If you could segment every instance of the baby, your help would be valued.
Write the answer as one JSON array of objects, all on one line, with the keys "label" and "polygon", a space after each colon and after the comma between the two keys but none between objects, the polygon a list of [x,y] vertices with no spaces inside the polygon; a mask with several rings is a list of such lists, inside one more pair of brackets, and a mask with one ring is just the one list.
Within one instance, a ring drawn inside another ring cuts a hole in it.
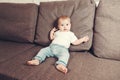
[{"label": "baby", "polygon": [[90,39],[88,38],[90,37],[86,36],[82,38],[78,39],[73,32],[70,31],[71,27],[71,22],[69,17],[65,16],[61,16],[60,18],[59,16],[58,23],[58,29],[57,29],[54,27],[50,32],[50,38],[52,41],[50,45],[49,46],[42,49],[38,52],[38,53],[32,60],[28,61],[27,62],[28,65],[38,65],[45,60],[46,57],[55,57],[59,60],[56,61],[56,69],[66,74],[68,71],[68,70],[67,66],[70,55],[68,49],[70,46],[70,44],[77,45],[82,44],[80,43],[86,42]]}]

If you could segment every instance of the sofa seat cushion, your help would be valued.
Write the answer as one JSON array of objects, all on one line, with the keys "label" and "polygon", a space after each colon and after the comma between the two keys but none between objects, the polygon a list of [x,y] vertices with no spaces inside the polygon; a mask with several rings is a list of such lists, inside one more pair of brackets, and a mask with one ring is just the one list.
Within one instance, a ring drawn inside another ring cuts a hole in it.
[{"label": "sofa seat cushion", "polygon": [[0,41],[0,63],[4,62],[15,57],[15,56],[19,54],[20,55],[21,53],[25,53],[23,52],[33,47],[35,45],[24,43],[20,43],[12,42],[4,41]]},{"label": "sofa seat cushion", "polygon": [[38,6],[36,4],[32,4],[28,3],[30,4],[10,3],[0,3],[0,39],[5,40],[7,40],[19,42],[33,42],[34,38],[35,30],[36,23],[38,10]]},{"label": "sofa seat cushion", "polygon": [[91,38],[90,39],[87,43],[82,44],[78,46],[71,46],[70,49],[71,51],[75,51],[88,50],[90,49],[92,42],[93,32],[92,27],[93,29],[93,24],[95,8],[95,4],[93,0],[72,0],[68,1],[64,1],[48,2],[41,2],[39,8],[39,15],[37,29],[35,40],[35,42],[43,46],[49,45],[50,44],[49,35],[50,30],[54,27],[56,27],[56,21],[60,16],[65,15],[69,16],[71,18],[72,26],[72,30],[78,38],[80,38],[86,35],[87,35]]},{"label": "sofa seat cushion", "polygon": [[[0,63],[0,79],[11,80],[32,80],[29,78],[31,75],[35,75],[35,73],[38,71],[36,70],[41,68],[38,66],[36,66],[36,68],[32,66],[28,66],[26,65],[26,61],[31,60],[37,53],[41,48],[40,46],[38,47],[37,47],[33,46],[35,47],[31,46],[33,47],[29,48],[26,50],[18,54],[14,55],[14,57],[12,57],[2,63]],[[41,79],[36,79],[36,78],[36,76],[34,77],[35,79],[31,79],[33,80],[39,80]],[[24,49],[23,47],[22,49]]]},{"label": "sofa seat cushion", "polygon": [[26,61],[30,60],[34,56],[35,56],[41,47],[37,46],[36,46],[23,53],[16,56],[11,59],[8,60],[3,63],[0,64],[0,79],[8,78],[8,80],[42,80],[80,80],[78,79],[85,80],[119,80],[120,70],[120,62],[118,61],[103,59],[95,57],[90,53],[86,52],[72,52],[71,55],[68,66],[69,71],[66,75],[58,71],[55,67],[55,63],[56,59],[54,58],[47,58],[46,61],[37,66],[31,66],[25,65]]},{"label": "sofa seat cushion", "polygon": [[111,59],[120,60],[120,34],[119,36],[120,32],[120,1],[118,0],[112,1],[114,0],[101,0],[96,12],[96,18],[95,22],[94,35],[93,48],[95,49],[93,49],[96,56],[103,58],[107,58]]}]

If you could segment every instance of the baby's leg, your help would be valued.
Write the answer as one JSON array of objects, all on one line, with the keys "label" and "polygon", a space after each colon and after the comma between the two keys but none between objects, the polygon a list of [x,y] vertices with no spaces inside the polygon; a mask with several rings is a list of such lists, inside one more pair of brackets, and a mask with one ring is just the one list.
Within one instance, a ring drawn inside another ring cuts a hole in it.
[{"label": "baby's leg", "polygon": [[50,47],[46,47],[42,49],[38,52],[38,53],[32,60],[28,61],[27,62],[28,65],[38,65],[43,61],[44,61],[46,57],[48,57],[52,56],[51,52]]},{"label": "baby's leg", "polygon": [[67,66],[66,68],[69,58],[69,53],[68,52],[66,53],[62,53],[59,55],[58,56],[58,61],[56,63],[56,68],[60,71],[66,74],[68,71]]},{"label": "baby's leg", "polygon": [[55,66],[57,67],[56,68],[60,71],[66,74],[68,71],[68,70],[64,65],[60,64],[59,64]]},{"label": "baby's leg", "polygon": [[27,61],[28,66],[29,65],[34,65],[32,66],[36,65],[35,66],[38,65],[39,65],[39,60],[35,59],[33,60]]}]

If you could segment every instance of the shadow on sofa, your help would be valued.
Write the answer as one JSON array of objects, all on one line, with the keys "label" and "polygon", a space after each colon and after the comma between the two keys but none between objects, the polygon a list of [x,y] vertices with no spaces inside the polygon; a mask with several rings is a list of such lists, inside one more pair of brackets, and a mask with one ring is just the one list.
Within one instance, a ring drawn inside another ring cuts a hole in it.
[{"label": "shadow on sofa", "polygon": [[3,80],[17,80],[19,79],[12,78],[12,77],[1,74],[0,75],[0,79]]}]

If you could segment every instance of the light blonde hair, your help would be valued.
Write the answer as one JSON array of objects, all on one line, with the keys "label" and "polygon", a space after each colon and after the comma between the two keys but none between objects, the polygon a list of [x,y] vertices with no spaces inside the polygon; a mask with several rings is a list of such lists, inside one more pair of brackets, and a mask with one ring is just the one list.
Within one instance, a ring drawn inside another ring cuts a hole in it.
[{"label": "light blonde hair", "polygon": [[71,23],[70,17],[66,16],[60,16],[58,19],[58,26],[60,22],[61,24],[61,21],[66,20],[67,20]]}]

